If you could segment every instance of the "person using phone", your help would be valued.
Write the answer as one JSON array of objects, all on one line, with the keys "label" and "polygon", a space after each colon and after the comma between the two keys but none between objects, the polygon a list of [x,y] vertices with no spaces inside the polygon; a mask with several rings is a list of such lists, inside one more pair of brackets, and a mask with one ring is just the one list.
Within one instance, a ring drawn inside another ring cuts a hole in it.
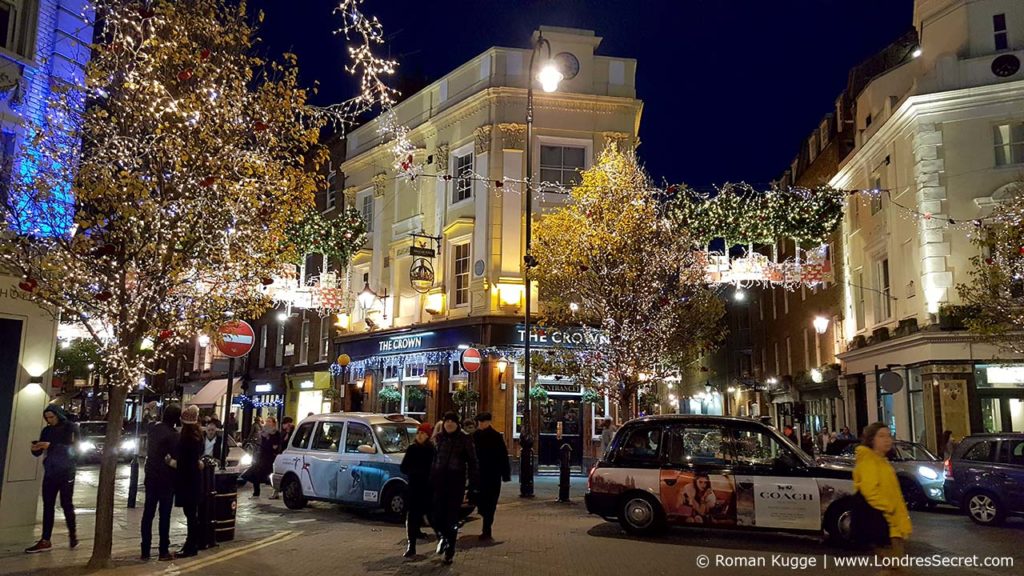
[{"label": "person using phone", "polygon": [[74,549],[78,544],[73,496],[76,469],[73,448],[78,436],[78,426],[69,420],[63,411],[55,405],[48,405],[42,414],[47,424],[40,433],[40,439],[31,444],[31,453],[37,457],[43,456],[44,475],[42,487],[43,511],[43,526],[40,540],[34,545],[26,549],[26,553],[46,552],[52,549],[51,539],[55,518],[55,507],[58,494],[69,532],[69,546]]}]

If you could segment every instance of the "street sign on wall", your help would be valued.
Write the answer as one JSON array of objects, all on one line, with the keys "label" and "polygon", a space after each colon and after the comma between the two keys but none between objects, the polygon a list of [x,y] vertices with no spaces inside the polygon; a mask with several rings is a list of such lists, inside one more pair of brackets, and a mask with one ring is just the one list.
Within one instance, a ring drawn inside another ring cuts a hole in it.
[{"label": "street sign on wall", "polygon": [[461,354],[461,363],[464,370],[469,373],[473,373],[479,370],[482,361],[480,351],[474,348],[468,348]]},{"label": "street sign on wall", "polygon": [[244,356],[252,350],[255,340],[255,334],[253,328],[245,321],[236,320],[224,324],[219,327],[218,332],[220,337],[217,342],[217,347],[221,353],[230,358],[236,358]]}]

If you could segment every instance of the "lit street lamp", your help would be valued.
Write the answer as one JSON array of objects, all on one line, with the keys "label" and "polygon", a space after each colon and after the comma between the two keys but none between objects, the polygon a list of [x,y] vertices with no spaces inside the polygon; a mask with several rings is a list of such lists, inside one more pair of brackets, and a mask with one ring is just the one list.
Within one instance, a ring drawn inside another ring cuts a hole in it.
[{"label": "lit street lamp", "polygon": [[532,292],[529,277],[530,268],[536,263],[531,253],[532,233],[532,179],[533,161],[532,155],[533,107],[533,91],[534,69],[537,53],[543,46],[547,51],[547,58],[540,72],[536,77],[545,92],[555,92],[563,77],[551,55],[551,44],[539,33],[532,50],[527,80],[526,147],[526,192],[525,215],[526,221],[524,267],[524,283],[526,292],[524,332],[524,399],[523,422],[520,432],[520,497],[530,497],[534,496],[533,459],[533,437],[531,433],[530,387],[531,383],[531,333],[530,322]]},{"label": "lit street lamp", "polygon": [[826,333],[829,325],[829,318],[819,315],[813,319],[813,325],[818,335],[822,335]]}]

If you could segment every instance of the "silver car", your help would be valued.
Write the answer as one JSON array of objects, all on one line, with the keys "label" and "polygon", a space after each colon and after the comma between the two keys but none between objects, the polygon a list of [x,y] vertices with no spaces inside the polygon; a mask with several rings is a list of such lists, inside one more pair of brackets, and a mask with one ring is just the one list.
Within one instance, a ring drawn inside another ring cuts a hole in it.
[{"label": "silver car", "polygon": [[[924,508],[946,503],[943,490],[944,480],[943,462],[922,444],[907,441],[895,440],[889,458],[900,482],[904,498],[910,508]],[[854,465],[855,451],[860,442],[855,441],[838,441],[831,444],[824,455],[818,457],[818,462],[827,463]]]}]

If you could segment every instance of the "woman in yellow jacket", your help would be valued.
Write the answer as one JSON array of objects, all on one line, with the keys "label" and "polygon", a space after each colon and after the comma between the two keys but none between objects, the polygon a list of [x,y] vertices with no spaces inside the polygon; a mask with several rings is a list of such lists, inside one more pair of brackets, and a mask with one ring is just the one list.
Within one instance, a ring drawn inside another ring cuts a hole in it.
[{"label": "woman in yellow jacket", "polygon": [[882,513],[888,526],[889,548],[885,551],[892,557],[903,557],[905,540],[910,536],[912,528],[908,510],[896,474],[887,457],[893,445],[893,440],[887,425],[878,421],[866,427],[862,439],[862,445],[856,448],[856,460],[853,476],[855,490],[862,495],[868,505]]}]

